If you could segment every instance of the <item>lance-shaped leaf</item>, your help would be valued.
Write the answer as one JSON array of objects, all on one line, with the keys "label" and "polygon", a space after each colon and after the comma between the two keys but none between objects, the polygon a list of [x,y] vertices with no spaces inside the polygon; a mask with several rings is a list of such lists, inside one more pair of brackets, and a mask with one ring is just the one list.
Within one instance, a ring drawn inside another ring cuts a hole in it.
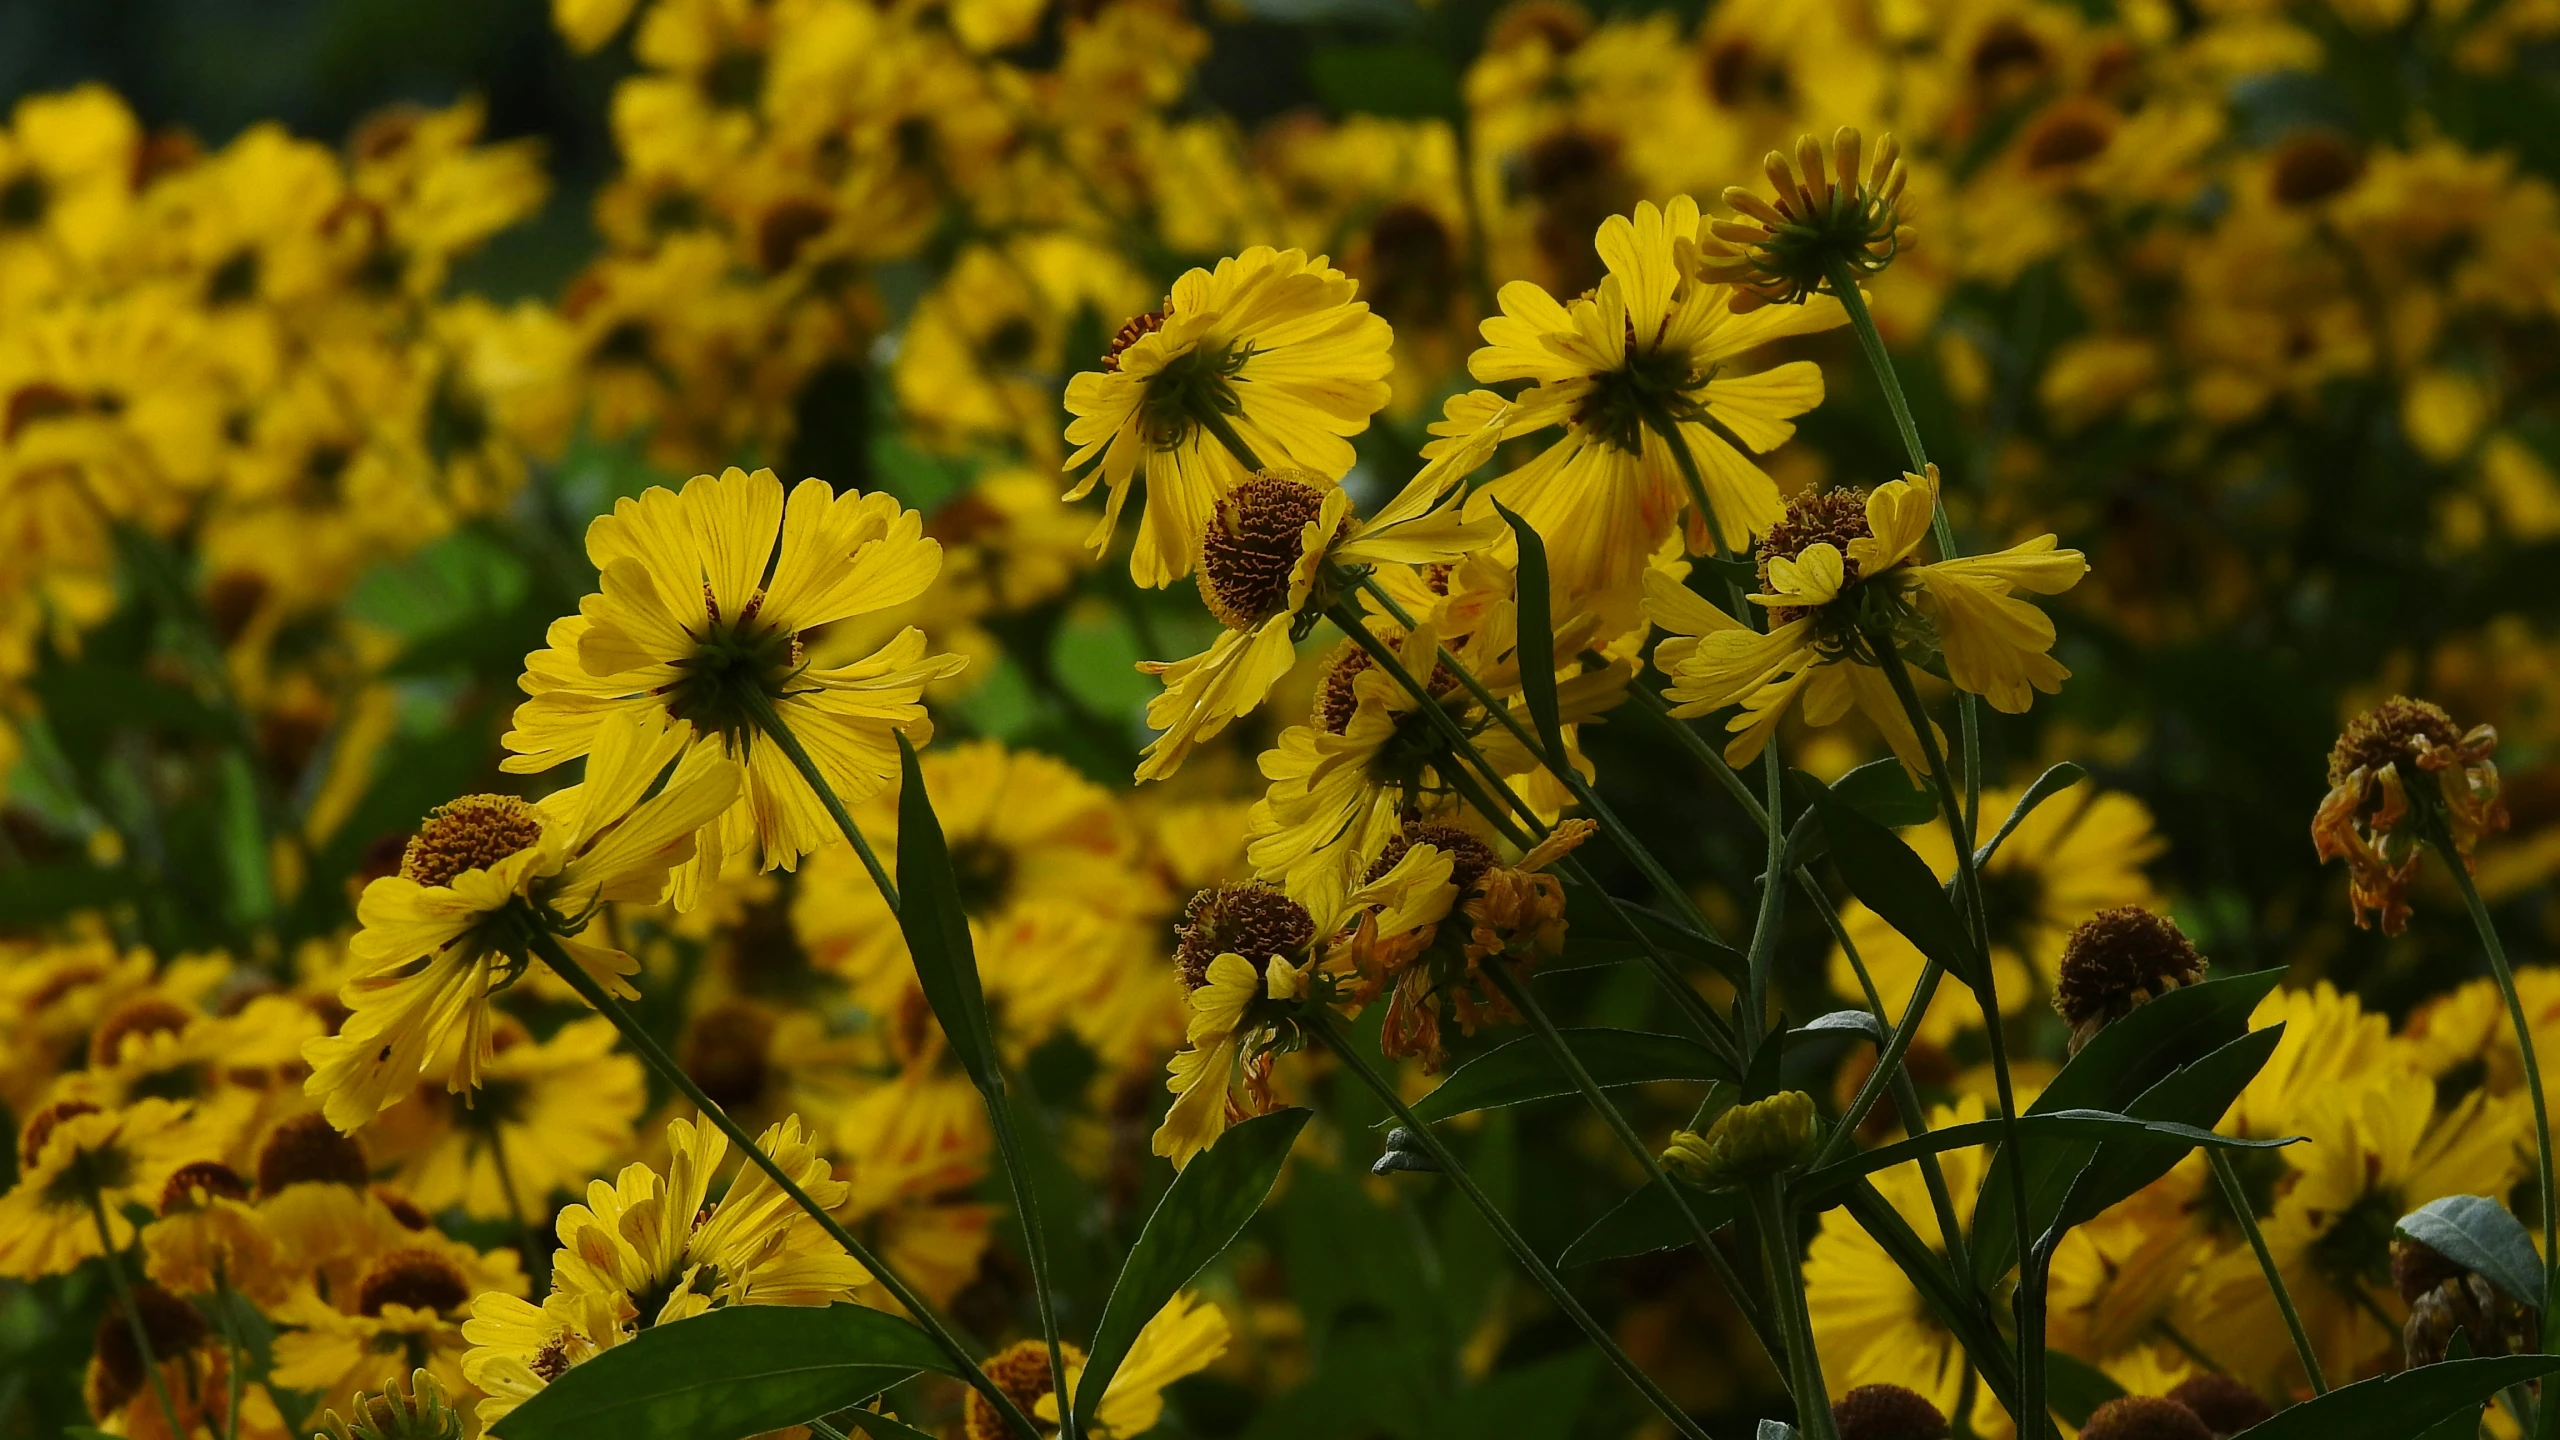
[{"label": "lance-shaped leaf", "polygon": [[2500,1390],[2560,1370],[2560,1356],[2539,1354],[2450,1360],[2351,1384],[2284,1410],[2241,1433],[2238,1440],[2402,1440],[2423,1434],[2449,1417],[2485,1406]]},{"label": "lance-shaped leaf", "polygon": [[1240,1233],[1261,1206],[1311,1111],[1294,1107],[1248,1120],[1230,1129],[1181,1170],[1149,1218],[1120,1273],[1100,1319],[1075,1396],[1076,1413],[1086,1430],[1141,1329]]},{"label": "lance-shaped leaf", "polygon": [[[2300,1136],[2258,1140],[2223,1135],[2191,1125],[2094,1110],[2070,1110],[2020,1116],[2017,1125],[2020,1140],[2033,1155],[2036,1145],[2077,1140],[2100,1143],[2112,1139],[2135,1141],[2169,1140],[2221,1149],[2271,1149],[2301,1142]],[[1799,1202],[1820,1209],[1839,1202],[1848,1184],[1875,1172],[1932,1153],[2000,1141],[2004,1127],[1999,1119],[1991,1119],[1943,1127],[1915,1137],[1867,1151],[1806,1174],[1793,1183],[1789,1194]]]},{"label": "lance-shaped leaf", "polygon": [[901,787],[898,804],[897,875],[901,898],[898,920],[925,996],[958,1061],[980,1091],[991,1098],[1002,1093],[1003,1083],[970,930],[945,836],[929,799],[914,748],[900,731]]},{"label": "lance-shaped leaf", "polygon": [[2486,1278],[2512,1300],[2538,1311],[2543,1307],[2544,1268],[2532,1238],[2524,1226],[2500,1201],[2484,1196],[2456,1195],[2439,1198],[2400,1218],[2395,1228],[2400,1235],[2425,1245],[2447,1259]]},{"label": "lance-shaped leaf", "polygon": [[[1524,1035],[1464,1063],[1413,1108],[1420,1119],[1435,1123],[1457,1115],[1575,1093],[1576,1085],[1542,1038]],[[1599,1028],[1561,1030],[1565,1043],[1597,1083],[1607,1088],[1658,1081],[1735,1080],[1734,1071],[1703,1045],[1683,1037],[1646,1032]]]},{"label": "lance-shaped leaf", "polygon": [[1931,868],[1897,836],[1828,790],[1816,788],[1810,792],[1834,863],[1857,897],[1928,957],[1978,993],[1981,989],[1980,970],[1969,935]]},{"label": "lance-shaped leaf", "polygon": [[861,1402],[922,1371],[951,1372],[948,1360],[923,1332],[904,1319],[865,1307],[838,1303],[824,1308],[754,1305],[726,1307],[655,1327],[570,1369],[493,1427],[500,1440],[586,1440],[605,1434],[620,1440],[731,1440],[789,1427]]},{"label": "lance-shaped leaf", "polygon": [[[1570,1267],[1678,1248],[1694,1243],[1694,1237],[1674,1197],[1659,1184],[1649,1181],[1568,1245],[1557,1263]],[[1685,1196],[1700,1222],[1711,1231],[1735,1220],[1745,1206],[1740,1192],[1688,1192]]]},{"label": "lance-shaped leaf", "polygon": [[1856,767],[1829,785],[1832,795],[1883,826],[1896,829],[1926,823],[1937,814],[1936,799],[1930,790],[1913,786],[1900,761],[1888,757]]},{"label": "lance-shaped leaf", "polygon": [[[2208,1129],[2216,1125],[2267,1062],[2282,1039],[2284,1026],[2278,1025],[2248,1033],[2192,1065],[2184,1067],[2154,1085],[2127,1107],[2126,1114],[2147,1120],[2166,1121]],[[2168,1172],[2192,1147],[2176,1140],[2113,1141],[2099,1146],[2071,1184],[2050,1226],[2062,1231],[2087,1222]]]},{"label": "lance-shaped leaf", "polygon": [[1517,542],[1517,660],[1523,697],[1541,744],[1550,760],[1559,766],[1567,763],[1555,676],[1554,638],[1547,559],[1542,538],[1533,526],[1496,502],[1495,508],[1511,528]]},{"label": "lance-shaped leaf", "polygon": [[[1705,964],[1739,985],[1746,971],[1743,957],[1732,948],[1642,906],[1624,902],[1612,904],[1609,897],[1578,883],[1567,884],[1567,954],[1578,961],[1616,963],[1643,954],[1648,943],[1663,955]],[[1542,979],[1554,973],[1543,968],[1539,973]]]},{"label": "lance-shaped leaf", "polygon": [[[2053,1079],[2025,1112],[2029,1115],[2067,1109],[2121,1110],[2182,1064],[2198,1060],[2247,1033],[2250,1014],[2282,978],[2281,971],[2261,971],[2180,988],[2143,1005],[2105,1027]],[[1975,1280],[1987,1285],[1998,1280],[2016,1261],[2016,1233],[2005,1156],[1995,1154],[1981,1184],[1973,1222]],[[2048,1223],[2092,1151],[2083,1148],[2046,1146],[2030,1155],[2026,1182],[2037,1233]]]},{"label": "lance-shaped leaf", "polygon": [[2046,800],[2077,783],[2086,775],[2085,769],[2075,763],[2065,761],[2052,766],[2036,779],[2021,796],[1996,832],[1976,850],[1976,867],[1986,866],[2000,847],[2029,815]]}]

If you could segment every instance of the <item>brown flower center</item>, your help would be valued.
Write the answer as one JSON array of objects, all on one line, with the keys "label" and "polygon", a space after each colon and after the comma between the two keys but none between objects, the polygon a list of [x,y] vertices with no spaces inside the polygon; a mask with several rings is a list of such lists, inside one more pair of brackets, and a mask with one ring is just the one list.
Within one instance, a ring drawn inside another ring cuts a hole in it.
[{"label": "brown flower center", "polygon": [[62,1122],[80,1115],[100,1113],[100,1107],[90,1102],[75,1100],[64,1100],[43,1108],[29,1118],[23,1128],[20,1141],[20,1167],[22,1171],[34,1169],[50,1136]]},{"label": "brown flower center", "polygon": [[2207,1372],[2198,1374],[2174,1387],[2166,1397],[2190,1410],[2217,1436],[2234,1436],[2273,1416],[2273,1409],[2262,1396],[2232,1377]]},{"label": "brown flower center", "polygon": [[[1356,685],[1359,676],[1375,664],[1367,652],[1354,641],[1344,641],[1327,660],[1319,682],[1310,718],[1330,734],[1345,734],[1359,707]],[[1427,689],[1435,697],[1447,696],[1458,688],[1457,677],[1445,664],[1436,661]],[[1390,645],[1397,644],[1402,636],[1390,630],[1380,630],[1377,638]]]},{"label": "brown flower center", "polygon": [[2286,138],[2275,155],[2269,181],[2271,197],[2279,204],[2293,209],[2311,205],[2345,191],[2360,178],[2365,165],[2361,155],[2344,135],[2324,128],[2302,130]]},{"label": "brown flower center", "polygon": [[456,799],[432,810],[404,851],[401,874],[426,886],[446,886],[462,873],[488,868],[536,843],[543,830],[538,810],[519,797],[481,793]]},{"label": "brown flower center", "polygon": [[1943,1440],[1949,1433],[1948,1423],[1928,1399],[1904,1387],[1888,1384],[1869,1384],[1851,1388],[1832,1409],[1840,1440]]},{"label": "brown flower center", "polygon": [[155,1034],[183,1032],[195,1017],[194,1012],[160,997],[143,997],[121,1006],[104,1020],[92,1036],[90,1047],[90,1064],[96,1067],[112,1066],[122,1058],[126,1039],[146,1039]]},{"label": "brown flower center", "polygon": [[448,1259],[428,1249],[394,1251],[378,1260],[359,1283],[358,1310],[367,1317],[379,1317],[386,1306],[396,1304],[440,1314],[461,1307],[471,1299],[468,1281]]},{"label": "brown flower center", "polygon": [[2129,1013],[2135,1006],[2178,986],[2200,982],[2208,964],[2173,921],[2135,905],[2103,910],[2077,927],[2065,943],[2054,1006],[2075,1029],[2100,1025]]},{"label": "brown flower center", "polygon": [[2212,1433],[2195,1413],[2174,1401],[2159,1397],[2125,1396],[2100,1405],[2080,1432],[2084,1440],[2212,1440]]},{"label": "brown flower center", "polygon": [[[98,1370],[90,1397],[98,1418],[105,1419],[142,1391],[148,1380],[127,1316],[121,1307],[112,1304],[99,1322],[92,1349]],[[133,1314],[139,1318],[153,1358],[163,1362],[190,1352],[205,1341],[210,1332],[202,1315],[182,1298],[147,1280],[133,1293]]]},{"label": "brown flower center", "polygon": [[1300,955],[1315,940],[1313,919],[1307,910],[1276,887],[1263,881],[1221,885],[1198,891],[1186,907],[1174,959],[1187,989],[1196,989],[1206,983],[1208,966],[1221,954],[1235,953],[1260,966],[1271,954]]},{"label": "brown flower center", "polygon": [[1116,373],[1120,368],[1120,358],[1127,349],[1145,336],[1161,329],[1166,321],[1162,309],[1133,317],[1124,323],[1114,335],[1100,363],[1103,370]]},{"label": "brown flower center", "polygon": [[[1027,1413],[1032,1411],[1041,1397],[1055,1389],[1045,1341],[1028,1339],[1016,1342],[990,1359],[983,1368],[990,1381]],[[992,1402],[974,1390],[969,1393],[965,1422],[966,1440],[1011,1440],[1011,1430]],[[1078,1347],[1061,1342],[1061,1358],[1071,1366],[1080,1365],[1085,1355]]]},{"label": "brown flower center", "polygon": [[1458,825],[1443,821],[1430,821],[1408,825],[1390,840],[1370,869],[1365,880],[1373,882],[1391,871],[1415,845],[1430,845],[1453,858],[1452,882],[1461,897],[1471,893],[1498,861],[1494,851],[1483,840]]},{"label": "brown flower center", "polygon": [[174,1172],[164,1185],[156,1211],[163,1217],[182,1212],[203,1209],[214,1199],[241,1201],[248,1199],[249,1188],[245,1179],[228,1166],[217,1161],[201,1160],[184,1165]]},{"label": "brown flower center", "polygon": [[2336,743],[2329,761],[2328,779],[2332,789],[2340,786],[2358,769],[2377,772],[2386,765],[2412,761],[2428,750],[2456,745],[2461,733],[2445,709],[2429,702],[2396,695],[2354,720]]},{"label": "brown flower center", "polygon": [[262,1198],[274,1196],[292,1184],[310,1182],[337,1183],[362,1190],[370,1180],[370,1164],[361,1141],[341,1133],[320,1114],[312,1113],[285,1120],[270,1133],[257,1158],[258,1193]]},{"label": "brown flower center", "polygon": [[[1205,607],[1229,629],[1247,629],[1288,609],[1293,574],[1301,556],[1303,531],[1321,515],[1326,493],[1303,471],[1262,471],[1236,487],[1220,503],[1217,518],[1202,538],[1196,581]],[[1349,527],[1347,515],[1334,539]]]}]

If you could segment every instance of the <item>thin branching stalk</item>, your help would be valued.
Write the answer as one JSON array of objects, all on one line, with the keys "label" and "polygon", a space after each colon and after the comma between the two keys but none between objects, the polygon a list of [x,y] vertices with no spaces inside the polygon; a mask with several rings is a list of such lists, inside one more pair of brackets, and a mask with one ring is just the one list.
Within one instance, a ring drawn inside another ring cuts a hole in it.
[{"label": "thin branching stalk", "polygon": [[[102,1249],[102,1260],[117,1302],[124,1314],[139,1362],[172,1437],[190,1433],[181,1423],[137,1305],[135,1289],[124,1269],[124,1257],[115,1244],[109,1219],[99,1187],[93,1182],[85,1185],[86,1196]],[[85,1157],[77,1163],[85,1169],[88,1163]]]},{"label": "thin branching stalk", "polygon": [[1792,1391],[1795,1395],[1799,1430],[1811,1440],[1836,1440],[1837,1432],[1819,1359],[1802,1276],[1798,1237],[1780,1177],[1771,1176],[1747,1181],[1743,1187],[1759,1229],[1768,1284],[1778,1311],[1778,1323],[1786,1344]]},{"label": "thin branching stalk", "polygon": [[1706,1431],[1633,1360],[1520,1234],[1447,1147],[1412,1110],[1390,1082],[1374,1068],[1325,1013],[1316,1012],[1308,1027],[1314,1037],[1381,1101],[1483,1218],[1540,1288],[1677,1432],[1689,1440],[1711,1440]]},{"label": "thin branching stalk", "polygon": [[2329,1386],[2307,1332],[2279,1268],[2264,1237],[2245,1187],[2225,1151],[2207,1146],[2206,1155],[2229,1206],[2254,1253],[2286,1325],[2315,1395],[2328,1394]]}]

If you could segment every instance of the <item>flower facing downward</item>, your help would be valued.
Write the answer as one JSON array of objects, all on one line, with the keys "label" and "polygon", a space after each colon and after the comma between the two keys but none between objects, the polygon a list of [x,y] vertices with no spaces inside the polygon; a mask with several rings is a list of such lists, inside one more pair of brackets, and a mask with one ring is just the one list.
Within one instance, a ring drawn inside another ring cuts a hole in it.
[{"label": "flower facing downward", "polygon": [[820,668],[806,664],[801,636],[814,628],[907,603],[925,590],[940,569],[941,545],[922,535],[922,517],[881,493],[837,495],[824,481],[805,480],[788,494],[770,470],[749,475],[733,467],[717,478],[696,475],[679,493],[656,486],[589,525],[586,549],[601,573],[600,590],[547,632],[548,648],[530,655],[520,683],[528,695],[504,738],[509,773],[537,773],[597,749],[608,719],[638,717],[660,726],[682,723],[716,740],[746,773],[732,803],[705,820],[692,862],[676,876],[680,909],[728,854],[754,853],[764,868],[788,867],[835,836],[822,802],[764,730],[775,719],[802,743],[842,802],[853,805],[882,789],[899,765],[892,731],[906,730],[920,746],[930,729],[918,697],[927,683],[959,672],[961,656],[927,656],[923,633],[909,627],[871,656],[849,665]]},{"label": "flower facing downward", "polygon": [[[1149,494],[1131,560],[1132,579],[1159,588],[1190,573],[1221,498],[1253,475],[1253,463],[1341,475],[1355,458],[1349,441],[1389,399],[1390,327],[1354,297],[1358,285],[1319,257],[1257,245],[1209,270],[1194,269],[1177,280],[1163,310],[1131,320],[1116,334],[1099,370],[1079,373],[1067,385],[1069,469],[1085,471],[1066,499],[1083,499],[1098,481],[1109,488],[1106,512],[1088,540],[1096,551],[1108,548],[1133,479],[1142,473]],[[1252,464],[1235,455],[1230,438],[1252,454]]]},{"label": "flower facing downward", "polygon": [[1728,187],[1723,197],[1739,218],[1711,222],[1699,245],[1698,271],[1704,278],[1736,286],[1733,308],[1738,314],[1770,303],[1800,303],[1825,286],[1836,263],[1855,273],[1881,272],[1916,235],[1902,222],[1899,207],[1907,177],[1893,136],[1880,136],[1866,180],[1859,181],[1862,139],[1854,128],[1837,130],[1830,148],[1831,171],[1826,172],[1824,147],[1813,134],[1799,136],[1794,162],[1772,150],[1763,163],[1775,197],[1768,200],[1744,187]]},{"label": "flower facing downward", "polygon": [[2350,867],[2351,907],[2358,926],[2369,928],[2378,920],[2385,934],[2399,934],[2409,917],[2406,890],[2416,871],[2421,843],[2430,839],[2450,844],[2467,870],[2479,835],[2503,829],[2508,821],[2493,756],[2498,735],[2486,724],[2461,733],[2445,710],[2426,701],[2395,696],[2353,721],[2334,746],[2329,763],[2329,790],[2313,819],[2312,836],[2321,860],[2345,859]]},{"label": "flower facing downward", "polygon": [[1722,1188],[1786,1171],[1807,1161],[1820,1138],[1814,1102],[1804,1091],[1782,1091],[1762,1099],[1735,1105],[1720,1114],[1704,1136],[1685,1130],[1675,1133],[1662,1161],[1675,1175],[1702,1188]]},{"label": "flower facing downward", "polygon": [[2102,911],[2074,929],[2064,949],[2053,1005],[2071,1027],[2069,1050],[2076,1055],[2103,1026],[2164,993],[2203,980],[2208,963],[2172,920],[2130,904]]},{"label": "flower facing downward", "polygon": [[2235,1436],[2272,1417],[2274,1410],[2263,1397],[2236,1378],[2204,1371],[2172,1387],[2167,1397],[2194,1412],[2218,1440]]},{"label": "flower facing downward", "polygon": [[1930,533],[1939,479],[1933,465],[1925,476],[1908,474],[1865,495],[1841,489],[1797,497],[1757,549],[1763,590],[1746,598],[1768,612],[1769,629],[1757,632],[1657,569],[1645,574],[1645,612],[1673,635],[1656,647],[1655,662],[1672,680],[1666,694],[1683,718],[1738,705],[1726,757],[1737,765],[1757,756],[1790,706],[1801,699],[1806,722],[1826,726],[1854,707],[1870,719],[1914,778],[1928,772],[1924,749],[1886,674],[1878,644],[1892,644],[1908,663],[1930,663],[1958,687],[1982,696],[2003,713],[2024,713],[2035,692],[2054,693],[2070,672],[2049,655],[2057,634],[2049,617],[2014,593],[2058,594],[2075,586],[2088,568],[2081,551],[2058,549],[2051,533],[1992,554],[1922,562],[1916,554]]},{"label": "flower facing downward", "polygon": [[1148,707],[1148,725],[1164,732],[1149,745],[1136,775],[1141,782],[1173,774],[1191,748],[1257,707],[1297,658],[1294,646],[1348,580],[1372,567],[1448,564],[1492,543],[1504,528],[1496,515],[1462,518],[1460,484],[1494,449],[1505,410],[1463,443],[1440,452],[1373,518],[1355,517],[1346,491],[1313,471],[1271,469],[1257,472],[1222,499],[1200,543],[1198,584],[1205,607],[1226,627],[1207,652],[1177,662],[1140,662],[1140,672],[1162,677],[1166,688]]},{"label": "flower facing downward", "polygon": [[2457,1331],[2466,1338],[2472,1356],[2489,1356],[2531,1352],[2538,1345],[2537,1315],[2483,1276],[2404,1233],[2396,1233],[2390,1243],[2390,1267],[2394,1285],[2410,1312],[2402,1330],[2407,1362],[2413,1368],[2445,1359]]},{"label": "flower facing downward", "polygon": [[[17,1184],[0,1197],[0,1276],[31,1280],[70,1271],[84,1260],[101,1254],[104,1237],[119,1251],[132,1243],[133,1227],[123,1210],[126,1202],[152,1203],[181,1156],[172,1152],[187,1143],[184,1107],[156,1096],[119,1108],[104,1108],[83,1100],[64,1099],[29,1114],[18,1136]],[[102,1205],[109,1236],[101,1237],[93,1204]]]},{"label": "flower facing downward", "polygon": [[430,1063],[459,1041],[446,1086],[457,1094],[473,1089],[494,1051],[492,995],[519,977],[529,962],[529,926],[540,926],[594,981],[626,999],[638,994],[621,977],[638,969],[636,960],[578,934],[605,901],[657,902],[666,893],[670,869],[691,858],[696,834],[728,808],[737,791],[737,769],[711,740],[693,741],[690,725],[662,726],[648,716],[608,715],[596,724],[584,781],[534,803],[497,795],[463,797],[432,812],[406,850],[401,873],[373,881],[359,901],[360,930],[350,947],[359,969],[338,995],[351,1012],[337,1035],[306,1041],[302,1052],[314,1071],[305,1086],[340,1130],[353,1130],[404,1097]]}]

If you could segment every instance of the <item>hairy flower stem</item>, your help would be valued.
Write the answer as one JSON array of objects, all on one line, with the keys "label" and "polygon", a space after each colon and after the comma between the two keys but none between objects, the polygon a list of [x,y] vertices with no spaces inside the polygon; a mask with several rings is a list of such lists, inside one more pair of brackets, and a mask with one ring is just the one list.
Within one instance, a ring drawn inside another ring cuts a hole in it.
[{"label": "hairy flower stem", "polygon": [[[1066,1375],[1044,1227],[1025,1161],[1012,1109],[1000,1084],[982,1095],[1023,1231],[1034,1281],[1035,1301],[1054,1376]],[[897,888],[850,814],[796,736],[782,720],[768,697],[750,687],[750,710],[758,728],[778,745],[819,799],[867,868],[885,904],[895,917],[902,909]],[[1062,1411],[1060,1440],[1077,1440],[1077,1418]]]},{"label": "hairy flower stem", "polygon": [[[2450,841],[2439,802],[2430,795],[2418,802],[2424,837],[2454,877],[2488,957],[2516,1038],[2535,1125],[2545,1277],[2542,1315],[2549,1317],[2560,1300],[2560,1189],[2555,1189],[2552,1134],[2534,1040],[2501,936],[2477,888],[2466,859]],[[2547,1438],[2560,1430],[2560,1405],[2545,1405],[2537,1432]],[[2560,1329],[2546,1318],[2541,1336],[2545,1353],[2559,1353]]]},{"label": "hairy flower stem", "polygon": [[1700,1251],[1775,1363],[1783,1360],[1783,1344],[1773,1342],[1769,1318],[1761,1312],[1747,1286],[1716,1244],[1685,1189],[1665,1173],[1654,1150],[1645,1143],[1566,1041],[1558,1026],[1522,980],[1502,961],[1494,958],[1481,968],[1493,985],[1521,1014],[1564,1069],[1578,1091],[1602,1117],[1626,1149],[1640,1162],[1650,1181],[1673,1200]]},{"label": "hairy flower stem", "polygon": [[1678,1433],[1690,1440],[1710,1440],[1708,1433],[1633,1360],[1511,1224],[1454,1155],[1412,1110],[1395,1088],[1342,1033],[1328,1013],[1318,1009],[1307,1029],[1395,1115],[1398,1121],[1475,1208],[1548,1298],[1568,1317]]},{"label": "hairy flower stem", "polygon": [[2207,1146],[2204,1150],[2222,1191],[2257,1260],[2283,1318],[2315,1395],[2328,1394],[2329,1386],[2292,1297],[2268,1245],[2241,1180],[2225,1151]]},{"label": "hairy flower stem", "polygon": [[[1522,819],[1543,834],[1544,828],[1512,792],[1452,716],[1349,605],[1338,602],[1325,613],[1430,716],[1450,744],[1485,776],[1492,794],[1500,795],[1505,805],[1519,807]],[[1729,1026],[1697,992],[1616,898],[1603,890],[1570,854],[1559,861],[1557,869],[1606,903],[1638,940],[1649,968],[1664,992],[1727,1062],[1740,1069],[1743,1055]],[[1468,794],[1467,800],[1518,845],[1528,848],[1520,829],[1484,791]],[[1452,765],[1452,779],[1464,793],[1472,784],[1461,767]]]},{"label": "hairy flower stem", "polygon": [[[115,1245],[108,1216],[98,1185],[91,1183],[85,1186],[86,1196],[102,1249],[102,1260],[118,1304],[124,1313],[139,1362],[172,1437],[191,1433],[179,1421],[177,1412],[137,1306],[134,1288],[124,1269],[124,1256]],[[78,1163],[85,1169],[87,1163],[85,1158]]]},{"label": "hairy flower stem", "polygon": [[1795,1398],[1799,1431],[1810,1440],[1838,1440],[1817,1350],[1802,1275],[1799,1237],[1778,1176],[1751,1180],[1743,1186],[1760,1234],[1767,1281],[1779,1312],[1778,1323],[1785,1341],[1791,1389]]},{"label": "hairy flower stem", "polygon": [[531,947],[587,1004],[609,1019],[645,1064],[687,1100],[859,1264],[872,1274],[953,1364],[955,1374],[986,1398],[1025,1440],[1042,1440],[1041,1431],[1016,1402],[982,1372],[974,1351],[919,1293],[821,1206],[757,1144],[753,1136],[709,1097],[629,1011],[567,955],[547,928],[529,921],[525,927]]},{"label": "hairy flower stem", "polygon": [[[1825,272],[1830,292],[1839,300],[1887,402],[1913,472],[1926,475],[1928,463],[1922,441],[1897,372],[1851,270],[1843,259],[1831,259]],[[1966,832],[1971,834],[1979,822],[1981,757],[1978,709],[1973,695],[1958,695],[1959,728],[1965,756]],[[1941,494],[1933,505],[1932,535],[1942,560],[1958,558],[1952,530]]]}]

